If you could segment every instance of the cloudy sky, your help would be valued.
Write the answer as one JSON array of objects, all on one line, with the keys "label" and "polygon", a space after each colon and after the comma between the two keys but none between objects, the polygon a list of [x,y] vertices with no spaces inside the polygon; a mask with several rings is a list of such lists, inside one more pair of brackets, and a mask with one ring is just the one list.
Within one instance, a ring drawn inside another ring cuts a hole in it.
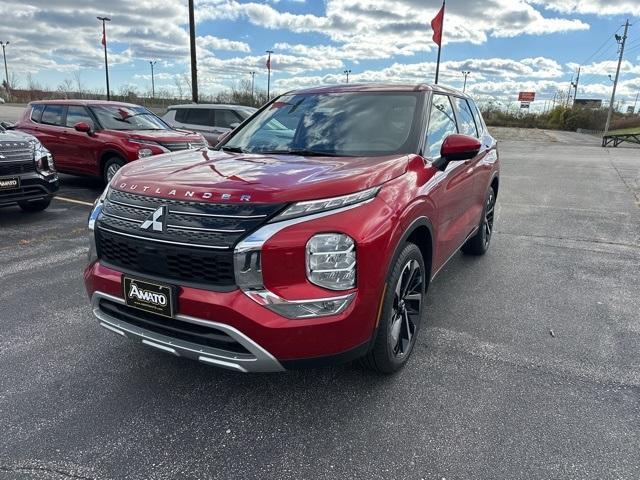
[{"label": "cloudy sky", "polygon": [[[431,39],[432,32],[429,23],[441,5],[440,0],[196,0],[200,89],[208,94],[229,87],[256,70],[256,84],[266,87],[265,49],[273,49],[273,86],[278,92],[297,87],[345,81],[343,71],[350,68],[352,82],[429,82],[433,80],[437,50]],[[578,66],[582,65],[578,98],[609,98],[618,46],[613,35],[622,33],[621,26],[628,17],[631,23],[619,91],[621,103],[632,104],[640,87],[640,0],[448,0],[446,12],[441,83],[462,88],[462,70],[470,70],[468,88],[476,97],[514,100],[519,90],[535,90],[541,102],[552,97],[558,88],[566,92]],[[112,89],[118,91],[124,85],[133,84],[142,92],[150,90],[150,60],[156,60],[156,88],[176,89],[176,78],[189,71],[186,0],[1,0],[0,5],[0,41],[11,41],[6,51],[9,67],[23,88],[29,79],[52,89],[78,74],[87,88],[103,88],[104,77],[100,27],[96,15],[111,16],[108,32]]]}]

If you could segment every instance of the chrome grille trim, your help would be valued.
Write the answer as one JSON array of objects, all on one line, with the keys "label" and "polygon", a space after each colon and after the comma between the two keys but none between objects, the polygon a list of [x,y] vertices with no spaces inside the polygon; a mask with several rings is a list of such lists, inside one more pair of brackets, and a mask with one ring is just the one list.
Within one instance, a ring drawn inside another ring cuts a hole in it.
[{"label": "chrome grille trim", "polygon": [[257,219],[266,218],[268,215],[235,215],[213,214],[204,214],[192,212],[187,212],[175,210],[170,208],[168,212],[178,215],[195,216],[213,218],[238,219]]}]

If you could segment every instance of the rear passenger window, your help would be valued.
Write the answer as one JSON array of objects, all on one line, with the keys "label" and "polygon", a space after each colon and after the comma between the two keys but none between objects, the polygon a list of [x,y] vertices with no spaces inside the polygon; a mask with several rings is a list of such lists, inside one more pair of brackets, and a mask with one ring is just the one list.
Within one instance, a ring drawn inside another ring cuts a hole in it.
[{"label": "rear passenger window", "polygon": [[242,118],[233,111],[226,109],[220,109],[215,111],[215,126],[225,128],[233,128],[230,124],[238,123],[242,122]]},{"label": "rear passenger window", "polygon": [[43,112],[42,117],[41,123],[46,124],[53,125],[62,126],[62,122],[64,111],[65,105],[46,105]]},{"label": "rear passenger window", "polygon": [[40,104],[39,105],[35,105],[32,107],[31,116],[31,120],[37,123],[41,123],[42,114],[44,109],[44,105]]},{"label": "rear passenger window", "polygon": [[184,123],[207,126],[213,126],[213,117],[211,109],[201,108],[194,108],[192,109],[187,109],[187,119]]},{"label": "rear passenger window", "polygon": [[458,133],[453,109],[448,96],[434,93],[433,97],[427,134],[427,138],[426,157],[434,159],[440,157],[440,152],[441,146],[447,136],[451,134]]},{"label": "rear passenger window", "polygon": [[465,98],[451,97],[454,103],[458,114],[458,125],[460,133],[478,138],[478,132],[474,118],[470,107]]}]

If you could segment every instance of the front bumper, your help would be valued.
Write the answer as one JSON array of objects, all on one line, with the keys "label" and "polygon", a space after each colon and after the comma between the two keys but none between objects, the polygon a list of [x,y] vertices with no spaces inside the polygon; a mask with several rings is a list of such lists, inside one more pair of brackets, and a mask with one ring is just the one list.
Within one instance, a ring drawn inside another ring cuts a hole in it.
[{"label": "front bumper", "polygon": [[121,272],[96,262],[88,266],[84,274],[86,288],[91,299],[93,312],[100,325],[115,333],[166,352],[224,368],[245,372],[281,371],[285,368],[332,364],[346,361],[363,354],[363,350],[367,347],[373,332],[377,302],[358,294],[346,310],[337,315],[297,320],[287,319],[258,304],[239,289],[228,292],[218,292],[180,286],[177,300],[178,313],[169,327],[184,325],[184,322],[209,327],[213,333],[218,331],[227,335],[243,347],[242,354],[222,348],[210,348],[197,341],[184,341],[172,334],[166,335],[150,330],[140,323],[130,321],[124,316],[113,315],[108,309],[101,307],[101,300],[107,300],[117,305],[124,305]]},{"label": "front bumper", "polygon": [[248,337],[236,329],[227,325],[178,314],[174,320],[203,326],[224,333],[244,347],[250,353],[239,353],[206,346],[169,336],[140,327],[119,319],[111,315],[101,307],[101,301],[106,300],[121,305],[125,303],[122,299],[100,292],[95,292],[92,297],[92,309],[101,326],[112,332],[128,338],[134,341],[180,357],[184,357],[204,363],[227,369],[243,372],[273,372],[285,370],[278,361],[269,353]]},{"label": "front bumper", "polygon": [[57,175],[53,174],[46,177],[34,172],[35,173],[15,175],[20,178],[20,188],[8,190],[0,190],[0,207],[14,205],[20,202],[28,202],[44,200],[52,197],[59,188],[59,183]]}]

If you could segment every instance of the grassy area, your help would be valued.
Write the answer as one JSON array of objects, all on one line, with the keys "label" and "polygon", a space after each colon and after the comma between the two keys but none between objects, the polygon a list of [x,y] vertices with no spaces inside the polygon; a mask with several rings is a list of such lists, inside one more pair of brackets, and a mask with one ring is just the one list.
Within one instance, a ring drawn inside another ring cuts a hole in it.
[{"label": "grassy area", "polygon": [[640,127],[632,127],[630,128],[620,129],[616,130],[612,130],[608,132],[608,135],[630,134],[640,134]]}]

